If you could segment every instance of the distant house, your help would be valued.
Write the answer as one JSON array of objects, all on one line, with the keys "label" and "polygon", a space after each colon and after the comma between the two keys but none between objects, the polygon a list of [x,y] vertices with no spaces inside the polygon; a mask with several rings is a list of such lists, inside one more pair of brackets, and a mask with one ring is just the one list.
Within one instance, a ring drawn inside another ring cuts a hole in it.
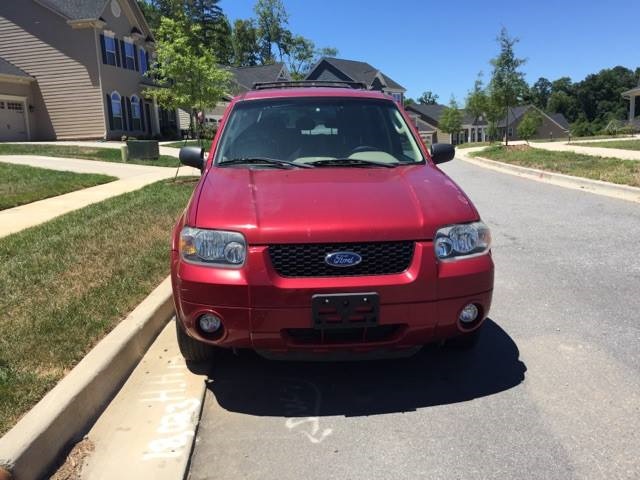
[{"label": "distant house", "polygon": [[443,113],[447,106],[438,104],[409,104],[405,108],[408,114],[413,120],[420,134],[427,143],[448,143],[457,144],[471,142],[479,142],[486,141],[488,133],[488,125],[485,119],[481,116],[473,120],[465,110],[461,110],[462,118],[462,127],[459,133],[450,134],[445,132],[440,129],[440,120]]},{"label": "distant house", "polygon": [[530,110],[535,109],[540,115],[542,119],[542,123],[538,128],[536,134],[531,138],[538,139],[552,139],[567,136],[570,126],[564,115],[560,113],[548,114],[532,105],[509,107],[508,124],[507,123],[507,117],[503,118],[497,125],[499,138],[503,139],[507,135],[510,140],[520,140],[517,130],[518,126],[525,116]]},{"label": "distant house", "polygon": [[379,90],[392,96],[398,103],[402,104],[406,90],[405,88],[376,68],[365,62],[327,57],[323,57],[314,65],[306,77],[305,80],[343,81],[362,82],[369,90]]},{"label": "distant house", "polygon": [[629,100],[629,114],[628,121],[631,126],[636,130],[640,130],[640,118],[636,116],[636,105],[638,97],[640,97],[640,84],[639,86],[630,90],[626,91],[622,93],[623,98]]},{"label": "distant house", "polygon": [[0,1],[0,140],[113,139],[124,135],[147,136],[176,131],[179,127],[176,111],[158,108],[152,99],[144,97],[143,90],[154,84],[145,74],[154,55],[154,39],[136,0],[19,0],[21,1]]},{"label": "distant house", "polygon": [[290,81],[291,77],[286,65],[282,63],[273,63],[275,64],[245,67],[226,67],[233,75],[230,95],[226,95],[217,105],[214,109],[207,110],[205,116],[205,122],[209,124],[217,124],[222,117],[225,110],[233,96],[251,90],[256,83],[274,82],[281,81]]}]

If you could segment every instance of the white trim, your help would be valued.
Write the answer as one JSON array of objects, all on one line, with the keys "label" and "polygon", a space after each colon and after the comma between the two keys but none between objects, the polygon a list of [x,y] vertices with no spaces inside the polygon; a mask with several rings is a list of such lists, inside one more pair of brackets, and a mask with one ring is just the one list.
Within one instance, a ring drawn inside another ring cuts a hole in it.
[{"label": "white trim", "polygon": [[113,38],[115,38],[115,33],[113,31],[109,30],[103,30],[103,35]]},{"label": "white trim", "polygon": [[23,106],[24,116],[24,120],[27,133],[27,141],[31,140],[30,124],[29,112],[28,108],[29,106],[27,102],[27,97],[23,96],[19,96],[9,95],[0,94],[0,99],[5,100],[13,101],[22,102]]},{"label": "white trim", "polygon": [[31,77],[27,77],[7,74],[0,74],[0,81],[9,83],[24,84],[29,84],[35,81],[35,78]]},{"label": "white trim", "polygon": [[[96,29],[94,29],[94,38],[96,50],[96,56],[98,72],[98,77],[100,90],[102,98],[104,99],[104,94],[107,93],[103,90],[102,79],[102,66],[101,68],[102,61],[101,54],[100,37],[99,39],[100,32]],[[105,128],[103,137],[106,141],[108,134],[108,111],[105,111],[106,105],[105,107],[104,101],[100,101],[103,115],[103,124]],[[106,51],[106,44],[105,49]]]}]

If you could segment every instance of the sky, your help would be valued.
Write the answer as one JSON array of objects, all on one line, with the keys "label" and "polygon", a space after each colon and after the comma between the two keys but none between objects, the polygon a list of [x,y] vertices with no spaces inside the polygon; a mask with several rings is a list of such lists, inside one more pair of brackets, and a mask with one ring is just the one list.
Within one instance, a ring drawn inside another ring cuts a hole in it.
[{"label": "sky", "polygon": [[[523,69],[530,85],[542,76],[552,80],[566,76],[577,82],[592,73],[619,65],[634,69],[640,65],[640,31],[637,26],[640,15],[640,0],[555,0],[511,1],[497,0],[439,0],[366,0],[283,0],[290,17],[289,28],[295,33],[312,39],[318,47],[329,46],[338,48],[340,58],[366,61],[407,88],[407,96],[415,98],[428,89],[439,95],[439,103],[447,103],[453,94],[461,105],[467,93],[472,87],[479,72],[483,72],[485,83],[491,77],[490,59],[498,54],[496,38],[503,25],[520,42],[516,45],[516,55],[528,59]],[[232,22],[236,19],[252,17],[255,0],[221,0],[219,4]]]}]

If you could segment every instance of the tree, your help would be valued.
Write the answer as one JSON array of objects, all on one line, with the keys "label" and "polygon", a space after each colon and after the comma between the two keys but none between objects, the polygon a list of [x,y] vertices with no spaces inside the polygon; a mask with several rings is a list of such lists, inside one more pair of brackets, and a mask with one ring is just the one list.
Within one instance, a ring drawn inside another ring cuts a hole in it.
[{"label": "tree", "polygon": [[287,47],[292,38],[292,34],[288,29],[288,14],[281,0],[257,0],[254,9],[257,19],[260,63],[265,64],[275,63],[275,57],[273,53],[273,45],[278,50],[279,60],[282,61],[284,56],[287,52]]},{"label": "tree", "polygon": [[465,103],[465,110],[474,121],[486,113],[488,100],[487,95],[483,87],[482,74],[479,74],[474,84],[473,90],[469,91]]},{"label": "tree", "polygon": [[462,127],[462,114],[454,97],[452,96],[449,104],[442,112],[439,122],[439,128],[444,132],[453,136],[461,131]]},{"label": "tree", "polygon": [[433,92],[429,90],[424,92],[423,93],[418,99],[417,98],[418,103],[422,104],[429,105],[437,104],[437,101],[439,97],[438,95],[433,93]]},{"label": "tree", "polygon": [[405,97],[403,103],[405,108],[406,107],[410,105],[416,104],[416,101],[413,99],[409,97]]},{"label": "tree", "polygon": [[144,91],[144,95],[154,97],[160,105],[167,108],[182,108],[187,107],[191,109],[192,125],[194,125],[194,115],[196,111],[214,107],[228,89],[231,75],[225,70],[217,66],[217,60],[209,48],[204,48],[202,44],[194,45],[192,39],[199,36],[201,27],[197,25],[193,25],[184,15],[180,15],[175,18],[163,17],[156,35],[156,45],[157,61],[149,73],[155,78],[164,79],[167,88],[149,88]]},{"label": "tree", "polygon": [[[515,57],[514,47],[518,40],[517,38],[510,37],[505,27],[503,27],[497,39],[500,46],[500,52],[497,57],[490,61],[494,68],[491,81],[491,90],[495,100],[502,108],[506,115],[507,125],[509,124],[509,108],[518,104],[527,88],[523,73],[519,69],[527,60]],[[508,134],[506,138],[508,145]]]},{"label": "tree", "polygon": [[547,104],[550,96],[552,92],[552,83],[547,79],[541,76],[533,85],[529,90],[530,96],[530,101],[537,107],[543,110],[547,108]]},{"label": "tree", "polygon": [[232,35],[233,61],[233,66],[254,66],[258,64],[259,60],[259,54],[258,35],[254,20],[250,19],[245,20],[237,19],[234,24]]},{"label": "tree", "polygon": [[321,56],[333,56],[337,55],[338,49],[331,47],[325,47],[320,49],[316,49],[314,42],[300,35],[295,35],[290,40],[286,48],[285,59],[293,80],[302,80]]},{"label": "tree", "polygon": [[542,117],[538,111],[534,108],[530,108],[521,121],[517,128],[517,132],[519,137],[525,140],[528,144],[530,139],[536,134],[538,129],[542,124]]}]

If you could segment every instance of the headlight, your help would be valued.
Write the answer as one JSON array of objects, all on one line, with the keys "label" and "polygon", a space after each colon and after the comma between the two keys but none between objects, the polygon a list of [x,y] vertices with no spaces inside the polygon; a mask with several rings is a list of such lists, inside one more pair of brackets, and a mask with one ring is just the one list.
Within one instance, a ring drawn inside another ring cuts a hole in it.
[{"label": "headlight", "polygon": [[191,262],[215,266],[239,267],[243,265],[246,258],[246,242],[244,237],[241,233],[216,230],[208,230],[189,227],[184,227],[181,232],[180,239],[180,253],[184,259]]},{"label": "headlight", "polygon": [[491,234],[489,228],[482,222],[475,222],[475,223],[455,225],[450,226],[439,229],[436,233],[434,244],[435,248],[435,252],[438,259],[452,259],[464,257],[478,256],[487,252],[491,246]]}]

